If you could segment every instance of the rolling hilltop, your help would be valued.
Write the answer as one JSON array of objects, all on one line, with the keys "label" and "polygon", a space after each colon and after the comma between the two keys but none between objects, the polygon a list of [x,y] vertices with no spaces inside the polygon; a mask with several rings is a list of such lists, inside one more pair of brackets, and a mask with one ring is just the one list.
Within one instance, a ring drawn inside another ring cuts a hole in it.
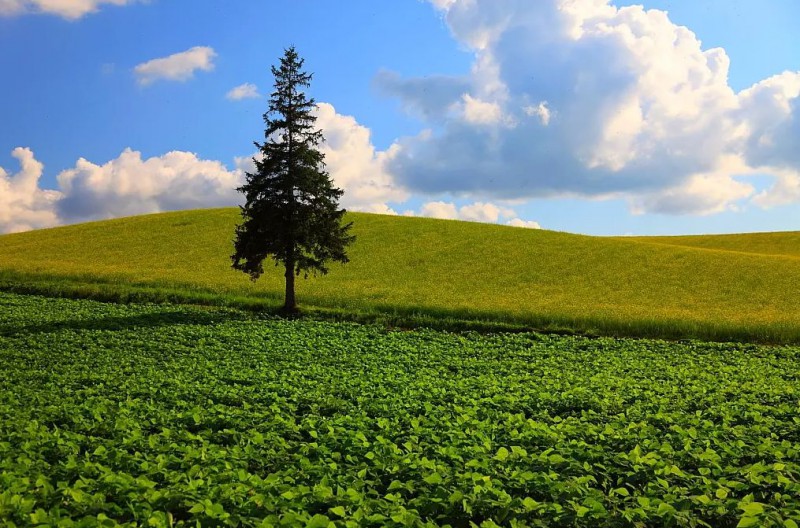
[{"label": "rolling hilltop", "polygon": [[[370,320],[376,318],[399,324],[419,323],[464,328],[483,324],[500,328],[523,327],[635,336],[684,337],[775,342],[800,342],[800,232],[716,236],[607,238],[466,222],[351,213],[357,239],[346,266],[334,265],[328,275],[297,282],[300,305],[315,314]],[[123,300],[173,300],[269,309],[280,305],[283,290],[282,269],[272,268],[256,284],[229,266],[234,226],[238,219],[238,209],[228,208],[147,215],[2,236],[0,240],[0,285],[2,289]]]}]

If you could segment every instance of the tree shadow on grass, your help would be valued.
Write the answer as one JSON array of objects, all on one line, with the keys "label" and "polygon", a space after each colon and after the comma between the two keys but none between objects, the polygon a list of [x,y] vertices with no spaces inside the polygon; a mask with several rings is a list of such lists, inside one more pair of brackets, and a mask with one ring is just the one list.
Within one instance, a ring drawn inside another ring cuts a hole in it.
[{"label": "tree shadow on grass", "polygon": [[121,331],[148,328],[155,328],[172,326],[199,325],[207,326],[235,320],[244,320],[248,318],[246,314],[224,311],[211,311],[207,312],[199,311],[165,311],[123,316],[115,316],[55,321],[36,324],[0,324],[0,337],[18,337],[26,335],[56,333],[66,330],[77,331]]}]

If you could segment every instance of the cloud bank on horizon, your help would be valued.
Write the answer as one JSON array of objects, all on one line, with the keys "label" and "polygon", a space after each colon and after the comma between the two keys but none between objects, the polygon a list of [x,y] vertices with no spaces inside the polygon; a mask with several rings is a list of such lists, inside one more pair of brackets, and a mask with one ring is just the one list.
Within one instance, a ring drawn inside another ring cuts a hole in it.
[{"label": "cloud bank on horizon", "polygon": [[[20,171],[11,175],[0,167],[0,230],[7,232],[16,232],[70,223],[183,209],[232,206],[240,202],[241,197],[235,189],[244,183],[245,173],[255,170],[252,157],[236,157],[232,171],[219,161],[200,159],[195,153],[175,151],[146,159],[137,151],[127,148],[116,158],[100,165],[80,157],[74,167],[57,174],[58,190],[40,190],[38,183],[44,168],[29,148],[16,148],[12,154],[20,163]],[[385,167],[396,151],[377,151],[370,141],[370,131],[350,116],[340,115],[329,103],[319,103],[316,109],[317,125],[325,131],[325,141],[321,146],[327,169],[336,185],[346,191],[340,203],[349,210],[385,214],[398,214],[388,203],[403,203],[408,197],[408,192],[396,183]],[[432,202],[423,205],[419,213],[423,216],[489,222],[504,220],[511,226],[539,228],[538,224],[517,218],[513,209],[480,202],[457,209],[454,204]],[[415,215],[414,210],[405,210],[404,215]]]},{"label": "cloud bank on horizon", "polygon": [[[324,130],[326,162],[336,184],[344,189],[343,205],[352,210],[493,222],[536,228],[538,223],[518,218],[513,206],[530,199],[558,197],[626,200],[631,212],[682,215],[705,215],[734,210],[747,203],[766,208],[800,201],[800,72],[785,71],[737,93],[728,84],[729,59],[723,48],[704,49],[694,32],[671,21],[665,12],[636,6],[617,7],[607,0],[427,0],[440,14],[458,44],[474,52],[472,69],[462,76],[442,75],[408,78],[387,70],[376,72],[374,85],[422,123],[419,134],[401,138],[384,151],[374,148],[368,128],[323,102],[318,107],[318,125]],[[58,189],[41,189],[38,184],[43,168],[28,147],[13,151],[22,168],[15,175],[0,169],[0,232],[17,231],[85,220],[186,208],[234,205],[240,200],[235,191],[250,163],[248,155],[236,159],[232,171],[219,161],[205,160],[190,152],[171,152],[146,160],[131,148],[101,166],[81,158],[75,166],[58,174]],[[212,71],[216,52],[210,47],[199,46],[135,66],[136,80],[142,85],[160,81],[188,81],[196,71]],[[125,5],[127,0],[0,0],[0,15],[43,12],[74,19],[96,10],[103,4]],[[246,82],[224,94],[229,101],[258,97],[256,85]],[[759,191],[750,178],[769,174],[772,184]],[[402,206],[413,196],[426,201],[415,211]],[[452,197],[473,201],[465,205],[453,203]]]},{"label": "cloud bank on horizon", "polygon": [[[0,232],[14,232],[84,221],[191,208],[233,206],[241,201],[236,188],[244,182],[244,172],[254,170],[251,157],[246,156],[234,159],[234,168],[230,171],[222,162],[200,159],[195,153],[175,151],[143,160],[140,152],[127,148],[116,158],[100,165],[80,157],[74,167],[57,174],[58,189],[43,190],[38,186],[44,168],[29,148],[17,148],[11,153],[20,163],[20,170],[12,175],[0,167]],[[370,132],[352,117],[338,114],[332,105],[321,103],[317,107],[318,125],[325,130],[326,141],[320,148],[326,156],[327,168],[337,185],[347,190],[341,204],[353,210],[393,214],[386,202],[406,200],[406,192],[395,185],[392,178],[384,169],[388,153],[376,151],[370,140]]]}]

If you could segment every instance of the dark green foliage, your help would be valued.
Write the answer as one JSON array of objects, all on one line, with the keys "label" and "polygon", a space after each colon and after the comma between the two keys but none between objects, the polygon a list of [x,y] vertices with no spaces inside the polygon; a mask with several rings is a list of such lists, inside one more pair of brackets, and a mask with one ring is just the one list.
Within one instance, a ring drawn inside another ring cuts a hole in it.
[{"label": "dark green foliage", "polygon": [[0,294],[0,525],[11,526],[324,526],[691,527],[796,527],[800,519],[800,419],[798,415],[800,348],[545,336],[540,334],[462,335],[431,331],[387,332],[379,327],[259,318],[228,310],[162,306],[120,305]]},{"label": "dark green foliage", "polygon": [[311,272],[327,273],[326,263],[330,261],[348,262],[345,247],[355,239],[349,233],[351,224],[341,224],[346,210],[338,209],[338,201],[344,191],[334,187],[329,175],[324,169],[324,156],[318,148],[323,139],[322,131],[315,129],[314,100],[306,97],[303,89],[309,87],[312,75],[303,71],[303,62],[293,47],[286,50],[279,67],[272,67],[275,83],[268,110],[263,117],[266,125],[264,143],[255,143],[261,154],[253,159],[257,170],[246,175],[246,184],[237,190],[245,194],[246,202],[241,208],[242,223],[237,226],[232,267],[248,273],[254,281],[264,273],[263,261],[269,257],[285,267],[286,292],[285,309],[295,309],[294,288],[294,275]]}]

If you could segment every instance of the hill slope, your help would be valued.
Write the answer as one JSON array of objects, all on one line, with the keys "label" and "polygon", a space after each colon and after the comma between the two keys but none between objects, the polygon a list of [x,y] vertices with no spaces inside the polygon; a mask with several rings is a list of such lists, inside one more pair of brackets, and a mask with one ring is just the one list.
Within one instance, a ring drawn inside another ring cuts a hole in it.
[{"label": "hill slope", "polygon": [[[682,237],[683,245],[665,243],[663,238],[601,238],[476,223],[351,213],[357,240],[348,266],[333,266],[329,275],[298,282],[298,297],[302,305],[336,309],[341,313],[388,313],[403,317],[468,319],[624,335],[800,342],[800,302],[796,296],[800,277],[800,248],[787,240],[798,240],[798,233],[787,234],[765,254],[739,252],[735,237],[726,245],[713,240],[704,246],[703,237]],[[6,289],[26,289],[95,296],[145,294],[144,298],[187,300],[267,307],[278,306],[283,287],[280,269],[273,268],[256,284],[230,268],[233,228],[239,217],[237,208],[188,211],[126,218],[4,236],[0,237],[0,280]]]},{"label": "hill slope", "polygon": [[757,233],[722,235],[630,237],[630,240],[668,245],[723,250],[735,252],[768,255],[791,256],[800,258],[800,231],[796,232],[779,232]]}]

